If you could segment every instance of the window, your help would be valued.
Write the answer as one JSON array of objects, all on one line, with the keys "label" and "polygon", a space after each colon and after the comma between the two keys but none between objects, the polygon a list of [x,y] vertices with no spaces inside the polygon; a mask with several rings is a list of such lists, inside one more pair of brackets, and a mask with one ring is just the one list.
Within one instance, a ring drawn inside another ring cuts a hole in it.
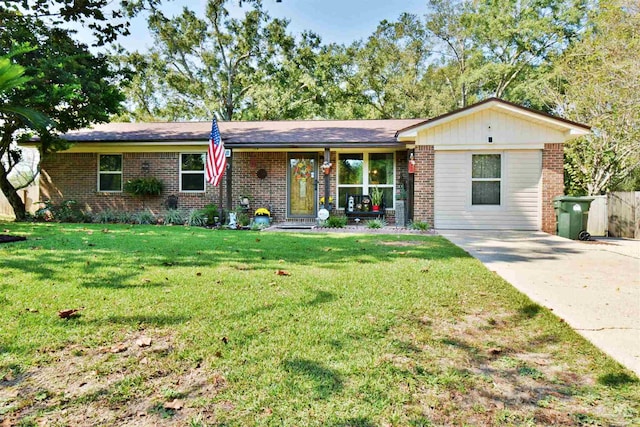
[{"label": "window", "polygon": [[346,153],[344,154],[339,154],[338,167],[338,208],[345,208],[346,201],[345,196],[346,193],[353,193],[370,194],[370,187],[378,187],[383,191],[384,203],[387,208],[393,208],[394,198],[393,199],[395,180],[394,157],[394,153]]},{"label": "window", "polygon": [[180,165],[180,191],[185,192],[205,192],[205,159],[206,154],[202,153],[194,153],[192,154],[181,154]]},{"label": "window", "polygon": [[103,192],[122,192],[122,154],[111,154],[109,155],[98,155],[98,191]]},{"label": "window", "polygon": [[477,154],[472,156],[472,205],[501,205],[501,154]]}]

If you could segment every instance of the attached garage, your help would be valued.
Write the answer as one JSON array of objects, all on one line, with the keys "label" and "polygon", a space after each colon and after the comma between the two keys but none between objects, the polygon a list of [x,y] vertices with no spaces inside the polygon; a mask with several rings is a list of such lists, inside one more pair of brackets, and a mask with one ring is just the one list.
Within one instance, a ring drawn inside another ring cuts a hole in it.
[{"label": "attached garage", "polygon": [[436,229],[479,229],[542,230],[552,232],[554,216],[552,198],[563,193],[563,157],[562,144],[566,141],[589,133],[589,127],[498,99],[494,98],[433,119],[399,131],[397,137],[416,151],[417,168],[425,169],[414,176],[416,193],[414,217],[431,221]]},{"label": "attached garage", "polygon": [[434,226],[440,229],[491,229],[536,230],[540,229],[541,220],[540,197],[541,171],[541,150],[508,150],[506,151],[439,151],[435,153],[434,184]]}]

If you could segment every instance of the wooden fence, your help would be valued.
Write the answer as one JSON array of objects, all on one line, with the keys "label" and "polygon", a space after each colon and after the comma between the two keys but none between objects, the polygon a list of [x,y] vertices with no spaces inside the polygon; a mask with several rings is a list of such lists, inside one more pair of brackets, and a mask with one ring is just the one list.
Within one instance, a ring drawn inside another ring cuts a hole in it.
[{"label": "wooden fence", "polygon": [[[37,186],[31,186],[27,188],[17,191],[25,203],[27,212],[34,213],[41,206],[37,203],[39,199],[39,190]],[[2,192],[0,192],[0,216],[7,217],[13,217],[14,213],[12,208],[8,201]]]},{"label": "wooden fence", "polygon": [[593,236],[607,236],[640,239],[640,191],[634,192],[615,192],[601,196],[597,196],[590,206],[587,231]]},{"label": "wooden fence", "polygon": [[618,192],[610,193],[607,200],[608,220],[608,230],[609,236],[616,237],[622,237],[640,239],[640,191],[634,192]]}]

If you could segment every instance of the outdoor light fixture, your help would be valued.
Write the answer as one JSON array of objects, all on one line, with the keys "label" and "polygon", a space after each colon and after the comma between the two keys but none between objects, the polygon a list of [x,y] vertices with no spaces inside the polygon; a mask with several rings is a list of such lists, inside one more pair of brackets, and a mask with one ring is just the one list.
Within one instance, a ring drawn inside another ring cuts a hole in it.
[{"label": "outdoor light fixture", "polygon": [[488,134],[487,140],[489,144],[492,144],[493,142],[493,140],[491,126],[490,124],[488,127]]}]

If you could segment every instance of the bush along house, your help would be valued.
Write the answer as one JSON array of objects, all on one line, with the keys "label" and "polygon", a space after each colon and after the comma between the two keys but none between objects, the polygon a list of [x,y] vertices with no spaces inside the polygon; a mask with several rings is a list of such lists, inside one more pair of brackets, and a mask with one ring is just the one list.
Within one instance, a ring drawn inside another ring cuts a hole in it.
[{"label": "bush along house", "polygon": [[[110,123],[67,133],[62,137],[74,143],[69,149],[46,156],[41,160],[40,198],[58,203],[74,199],[82,209],[93,213],[108,209],[133,212],[143,209],[160,212],[170,206],[185,210],[216,204],[226,211],[243,209],[251,214],[260,207],[268,208],[274,222],[315,222],[321,207],[351,218],[384,216],[388,223],[395,223],[397,208],[402,204],[409,219],[431,223],[436,229],[503,229],[556,231],[552,199],[563,193],[563,142],[589,133],[590,127],[494,98],[431,119],[218,122],[227,157],[227,168],[220,186],[214,187],[206,183],[204,167],[211,122],[142,123]],[[127,182],[141,182],[140,178],[154,178],[162,183],[159,193],[139,197],[124,191]],[[380,205],[374,210],[372,195],[376,195]]]}]

